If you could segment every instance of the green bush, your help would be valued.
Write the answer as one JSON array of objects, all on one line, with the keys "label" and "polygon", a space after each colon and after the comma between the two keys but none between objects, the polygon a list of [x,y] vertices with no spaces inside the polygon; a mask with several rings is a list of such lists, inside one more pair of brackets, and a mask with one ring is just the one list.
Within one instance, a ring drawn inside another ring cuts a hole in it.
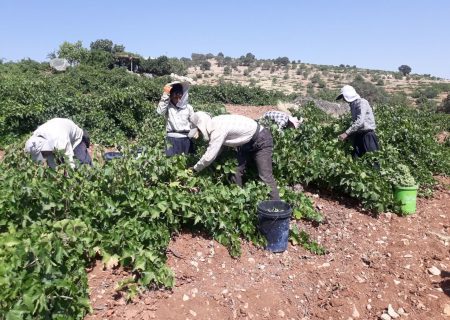
[{"label": "green bush", "polygon": [[231,75],[232,71],[232,70],[229,66],[225,66],[224,69],[224,70],[223,74],[226,75]]}]

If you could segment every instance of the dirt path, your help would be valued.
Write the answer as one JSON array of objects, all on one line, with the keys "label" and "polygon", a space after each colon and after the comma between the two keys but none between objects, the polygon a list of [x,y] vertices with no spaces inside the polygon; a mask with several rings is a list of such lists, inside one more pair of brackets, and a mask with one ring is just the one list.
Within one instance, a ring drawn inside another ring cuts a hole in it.
[{"label": "dirt path", "polygon": [[253,106],[233,105],[225,105],[227,112],[231,113],[232,114],[238,114],[243,115],[249,117],[253,119],[259,119],[265,112],[273,110],[277,110],[276,106]]},{"label": "dirt path", "polygon": [[[129,305],[114,290],[115,283],[127,275],[124,271],[103,271],[99,264],[89,275],[91,302],[95,312],[85,318],[89,319],[273,319],[376,319],[391,305],[397,312],[401,307],[405,313],[400,319],[448,319],[450,311],[450,218],[450,179],[446,179],[447,187],[437,191],[433,199],[418,199],[418,209],[415,215],[404,218],[388,213],[375,218],[355,209],[344,199],[340,201],[330,199],[325,195],[309,194],[327,219],[326,223],[317,227],[305,222],[297,222],[300,228],[304,228],[330,251],[328,255],[316,256],[301,248],[290,246],[284,254],[272,254],[243,242],[243,255],[238,259],[231,258],[226,249],[214,241],[198,235],[182,234],[174,238],[170,245],[169,265],[176,274],[176,285],[172,291],[147,291]],[[432,266],[441,271],[441,275],[432,275],[429,270]]]}]

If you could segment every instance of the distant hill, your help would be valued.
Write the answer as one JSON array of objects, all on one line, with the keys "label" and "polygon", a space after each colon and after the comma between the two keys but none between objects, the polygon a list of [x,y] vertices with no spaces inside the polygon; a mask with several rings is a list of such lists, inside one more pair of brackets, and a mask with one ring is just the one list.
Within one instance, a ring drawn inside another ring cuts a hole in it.
[{"label": "distant hill", "polygon": [[318,65],[298,62],[280,63],[276,60],[254,60],[246,66],[243,58],[225,61],[220,57],[208,58],[201,62],[192,60],[195,64],[188,67],[187,72],[189,76],[197,80],[197,84],[207,84],[211,85],[223,82],[229,82],[249,86],[257,86],[267,89],[279,90],[288,93],[293,93],[302,96],[312,96],[327,100],[331,100],[343,85],[358,81],[374,88],[372,90],[394,94],[416,105],[427,103],[438,107],[450,92],[450,81],[428,75],[410,74],[405,76],[398,72],[364,69],[353,66],[344,66]]}]

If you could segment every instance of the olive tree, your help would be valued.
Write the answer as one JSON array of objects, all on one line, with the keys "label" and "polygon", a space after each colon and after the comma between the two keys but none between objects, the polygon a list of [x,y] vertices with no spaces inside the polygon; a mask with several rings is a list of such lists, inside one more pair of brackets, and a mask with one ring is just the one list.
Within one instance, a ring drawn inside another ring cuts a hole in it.
[{"label": "olive tree", "polygon": [[408,75],[408,73],[409,75],[412,69],[407,65],[401,65],[398,69],[403,75],[404,76]]},{"label": "olive tree", "polygon": [[109,52],[111,53],[113,48],[113,41],[112,41],[108,39],[99,39],[91,43],[90,46],[91,51],[92,50],[100,50],[104,51]]},{"label": "olive tree", "polygon": [[70,64],[72,65],[77,64],[87,56],[88,50],[83,47],[81,41],[78,41],[74,43],[72,43],[65,41],[60,46],[58,51],[57,52],[58,57],[67,59]]}]

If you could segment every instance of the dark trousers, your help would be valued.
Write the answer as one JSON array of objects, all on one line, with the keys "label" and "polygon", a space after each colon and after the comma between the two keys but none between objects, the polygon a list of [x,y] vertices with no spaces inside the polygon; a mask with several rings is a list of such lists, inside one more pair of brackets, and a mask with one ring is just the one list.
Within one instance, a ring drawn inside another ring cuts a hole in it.
[{"label": "dark trousers", "polygon": [[266,184],[271,187],[270,195],[272,200],[280,200],[277,184],[274,178],[272,170],[272,163],[273,141],[272,135],[268,129],[264,128],[256,137],[249,142],[238,148],[238,152],[237,156],[238,164],[234,178],[236,184],[242,187],[243,183],[242,178],[247,166],[249,160],[252,159],[255,161],[260,179]]},{"label": "dark trousers", "polygon": [[353,144],[354,148],[353,155],[354,158],[362,157],[366,152],[370,152],[379,150],[378,138],[377,137],[374,131],[368,131],[366,132],[358,132],[354,134],[353,139]]},{"label": "dark trousers", "polygon": [[79,160],[81,164],[87,164],[91,166],[92,166],[92,160],[88,152],[88,149],[90,145],[90,139],[89,135],[86,130],[85,132],[83,129],[83,136],[82,140],[78,146],[74,148],[74,158],[78,159]]},{"label": "dark trousers", "polygon": [[193,154],[195,150],[194,149],[194,145],[192,141],[192,140],[187,137],[182,137],[178,138],[166,136],[166,149],[165,151],[167,156],[169,157],[181,154]]}]

